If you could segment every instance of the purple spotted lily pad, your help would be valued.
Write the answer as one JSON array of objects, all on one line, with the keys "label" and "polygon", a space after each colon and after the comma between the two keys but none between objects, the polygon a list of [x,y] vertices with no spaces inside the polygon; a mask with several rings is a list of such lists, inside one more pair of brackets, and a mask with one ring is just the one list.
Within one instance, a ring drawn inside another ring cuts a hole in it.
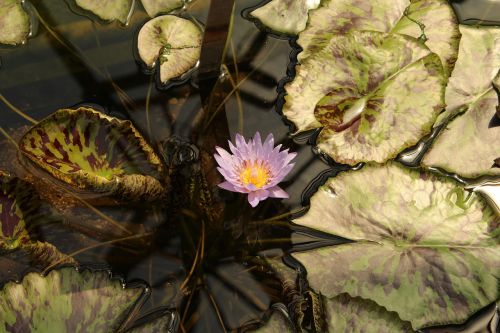
[{"label": "purple spotted lily pad", "polygon": [[0,0],[0,44],[14,45],[23,44],[27,39],[30,32],[30,20],[29,16],[24,9],[21,0]]},{"label": "purple spotted lily pad", "polygon": [[137,44],[139,56],[143,63],[149,68],[159,67],[159,79],[162,83],[166,83],[171,80],[182,80],[182,76],[195,68],[200,56],[203,32],[199,25],[193,21],[172,15],[163,15],[148,21],[141,29],[138,35],[138,42]]},{"label": "purple spotted lily pad", "polygon": [[29,235],[27,231],[27,225],[26,221],[31,215],[36,213],[38,206],[36,198],[32,189],[27,183],[23,182],[17,178],[11,177],[0,171],[0,250],[13,250],[30,241]]},{"label": "purple spotted lily pad", "polygon": [[97,16],[101,19],[105,21],[118,21],[123,24],[127,24],[132,13],[133,9],[134,0],[75,0],[75,3],[81,8],[91,12]]},{"label": "purple spotted lily pad", "polygon": [[310,287],[330,299],[344,293],[350,296],[369,300],[394,313],[403,321],[409,322],[414,330],[436,325],[464,323],[473,313],[500,298],[500,246],[498,238],[500,231],[500,218],[481,196],[475,193],[466,191],[455,181],[422,171],[405,168],[397,164],[377,165],[370,164],[357,171],[344,172],[329,180],[311,199],[311,207],[306,215],[294,221],[295,223],[356,241],[352,243],[293,254],[306,268]]},{"label": "purple spotted lily pad", "polygon": [[439,57],[416,39],[404,35],[367,31],[359,31],[333,37],[323,49],[307,58],[297,69],[296,78],[285,86],[287,94],[283,111],[284,115],[295,124],[298,132],[323,127],[317,141],[320,150],[332,157],[337,162],[354,165],[360,162],[384,162],[394,157],[404,149],[415,144],[425,135],[429,133],[436,118],[444,107],[444,92],[446,77]]},{"label": "purple spotted lily pad", "polygon": [[35,273],[31,273],[25,276],[21,283],[7,283],[0,292],[0,332],[90,332],[99,333],[120,332],[130,321],[130,316],[135,313],[147,294],[147,288],[143,285],[131,285],[127,288],[121,279],[111,278],[109,271],[98,271],[94,272],[87,270],[79,272],[74,268],[68,267],[53,271],[45,276]]},{"label": "purple spotted lily pad", "polygon": [[19,145],[22,159],[28,160],[29,164],[44,170],[57,179],[86,195],[131,200],[154,200],[163,196],[165,191],[163,184],[164,178],[164,170],[160,159],[133,126],[130,121],[123,121],[103,114],[90,108],[81,107],[77,109],[62,109],[49,116],[30,129],[22,138]]}]

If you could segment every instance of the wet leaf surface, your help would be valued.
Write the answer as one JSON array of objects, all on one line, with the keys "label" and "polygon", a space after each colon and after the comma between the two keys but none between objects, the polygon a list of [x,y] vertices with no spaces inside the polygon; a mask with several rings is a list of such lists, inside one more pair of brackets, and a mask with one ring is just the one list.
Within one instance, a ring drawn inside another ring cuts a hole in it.
[{"label": "wet leaf surface", "polygon": [[175,9],[182,7],[184,4],[184,0],[140,0],[147,13],[150,17],[154,17],[161,13],[167,13]]},{"label": "wet leaf surface", "polygon": [[357,241],[353,243],[293,254],[307,269],[310,286],[327,297],[331,298],[343,293],[373,301],[388,310],[396,312],[402,320],[411,322],[413,329],[453,323],[463,323],[474,313],[499,298],[500,258],[500,247],[498,241],[500,219],[481,197],[467,192],[452,180],[439,178],[431,174],[401,167],[395,163],[383,166],[369,165],[358,171],[345,172],[330,180],[312,197],[310,210],[305,216],[294,221],[298,224]]},{"label": "wet leaf surface", "polygon": [[162,83],[178,78],[196,66],[200,56],[202,36],[203,32],[197,24],[187,19],[171,15],[165,15],[153,19],[147,22],[141,29],[138,35],[138,49],[140,58],[147,66],[151,68],[159,65],[160,71],[160,79]]},{"label": "wet leaf surface", "polygon": [[129,121],[122,121],[108,116],[89,108],[82,107],[75,110],[71,109],[62,109],[37,124],[24,135],[19,145],[23,158],[27,159],[59,180],[68,184],[79,190],[88,191],[93,195],[108,196],[132,200],[144,199],[149,200],[157,199],[164,194],[163,179],[163,168],[159,158]]},{"label": "wet leaf surface", "polygon": [[287,319],[278,311],[274,311],[268,321],[264,326],[260,328],[255,330],[251,330],[250,332],[261,333],[274,333],[278,332],[285,333],[289,332],[290,333],[294,332],[291,327]]},{"label": "wet leaf surface", "polygon": [[305,28],[307,21],[309,11],[318,7],[321,1],[317,0],[273,0],[253,11],[252,11],[250,15],[256,18],[264,25],[274,31],[286,34],[293,35],[297,34]]},{"label": "wet leaf surface", "polygon": [[479,100],[492,89],[492,81],[499,72],[500,68],[500,27],[477,27],[461,25],[460,30],[462,37],[460,43],[458,59],[447,86],[445,99],[447,104],[446,111],[441,114],[435,126],[442,124],[451,117],[466,110]]},{"label": "wet leaf surface", "polygon": [[2,314],[0,318],[0,326],[3,331],[8,332],[38,331],[43,332],[116,332],[140,303],[146,292],[144,286],[138,285],[125,288],[122,281],[115,278],[111,279],[108,271],[99,271],[93,272],[86,270],[79,272],[73,268],[70,267],[52,271],[45,277],[37,273],[31,273],[25,276],[21,283],[7,283],[0,292],[0,310]]},{"label": "wet leaf surface", "polygon": [[75,0],[76,4],[82,8],[91,12],[98,16],[100,18],[106,21],[118,21],[123,24],[127,24],[130,15],[133,8],[134,0]]},{"label": "wet leaf surface", "polygon": [[[445,76],[438,56],[413,38],[400,35],[364,31],[335,36],[331,39],[327,47],[310,57],[298,67],[295,79],[284,87],[288,94],[283,110],[284,115],[295,124],[299,132],[323,126],[317,141],[318,147],[338,162],[352,165],[364,161],[384,162],[406,148],[416,143],[421,137],[430,132],[432,124],[444,105]],[[327,71],[331,75],[321,75]]]},{"label": "wet leaf surface", "polygon": [[30,21],[29,16],[23,8],[21,0],[0,0],[0,44],[15,45],[22,44],[27,40],[30,30]]}]

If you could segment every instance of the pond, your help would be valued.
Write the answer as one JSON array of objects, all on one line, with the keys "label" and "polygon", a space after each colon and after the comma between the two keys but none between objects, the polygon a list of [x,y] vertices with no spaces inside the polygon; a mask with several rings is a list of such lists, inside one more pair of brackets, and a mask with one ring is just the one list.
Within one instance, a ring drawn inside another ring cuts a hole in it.
[{"label": "pond", "polygon": [[65,0],[0,0],[0,262],[0,332],[497,332],[499,327],[500,271],[500,118],[497,110],[500,81],[500,1],[384,0],[265,0],[157,0]]}]

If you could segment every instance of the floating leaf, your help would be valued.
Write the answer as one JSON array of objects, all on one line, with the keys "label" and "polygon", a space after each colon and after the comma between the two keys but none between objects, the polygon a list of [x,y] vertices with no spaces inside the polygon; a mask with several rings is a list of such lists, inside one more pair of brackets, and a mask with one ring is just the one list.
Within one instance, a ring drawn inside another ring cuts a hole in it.
[{"label": "floating leaf", "polygon": [[202,31],[199,26],[190,20],[171,15],[165,15],[153,19],[147,22],[141,29],[138,35],[138,46],[139,56],[146,65],[152,69],[159,60],[160,74],[160,79],[162,83],[178,78],[195,67],[200,57],[202,37]]},{"label": "floating leaf", "polygon": [[440,57],[448,77],[457,58],[460,34],[456,17],[451,7],[446,0],[414,0],[410,2],[406,0],[385,0],[373,2],[358,0],[331,0],[323,2],[320,8],[311,12],[309,22],[306,29],[300,33],[298,43],[304,50],[297,56],[301,62],[327,45],[330,39],[337,34],[344,34],[349,31],[364,30],[405,34],[417,38],[423,37],[427,46]]},{"label": "floating leaf", "polygon": [[298,43],[303,50],[298,56],[298,60],[301,62],[306,58],[317,53],[323,48],[328,45],[331,38],[338,34],[344,34],[350,31],[357,30],[367,30],[383,32],[389,32],[403,15],[405,10],[409,4],[409,0],[380,0],[376,1],[356,0],[324,0],[318,9],[310,11],[308,24],[305,30],[301,32],[298,39]]},{"label": "floating leaf", "polygon": [[477,27],[461,25],[460,30],[462,36],[459,49],[459,55],[454,70],[447,86],[445,98],[447,106],[445,112],[441,114],[435,126],[443,124],[449,118],[467,109],[477,102],[492,89],[492,82],[500,69],[500,27]]},{"label": "floating leaf", "polygon": [[82,8],[93,13],[103,20],[108,21],[113,21],[117,20],[124,24],[128,23],[129,18],[132,12],[134,0],[75,0],[76,4]]},{"label": "floating leaf", "polygon": [[396,25],[391,32],[409,35],[418,38],[423,37],[426,45],[432,51],[440,56],[447,78],[453,69],[458,56],[459,44],[461,35],[459,29],[458,22],[454,12],[447,0],[413,0],[408,8],[406,9],[405,14]]},{"label": "floating leaf", "polygon": [[26,252],[30,256],[31,260],[39,265],[43,265],[45,267],[52,265],[77,265],[77,262],[71,257],[67,255],[60,252],[56,247],[49,243],[36,241],[37,242],[30,242],[22,246],[21,250]]},{"label": "floating leaf", "polygon": [[412,169],[406,169],[396,164],[389,164],[384,166],[368,165],[360,170],[342,173],[328,181],[312,198],[309,212],[295,223],[354,240],[358,242],[294,254],[306,267],[311,288],[330,298],[345,292],[351,296],[371,300],[389,310],[397,313],[402,320],[411,322],[414,329],[435,325],[464,322],[472,314],[500,297],[499,281],[500,277],[500,247],[498,243],[500,219],[480,196],[466,191],[451,179],[442,179],[432,174]]},{"label": "floating leaf", "polygon": [[82,107],[76,109],[62,109],[41,121],[27,132],[21,140],[19,146],[23,156],[59,180],[79,189],[97,195],[107,195],[121,199],[157,199],[164,194],[164,188],[161,182],[163,177],[163,168],[159,158],[132,125],[130,121],[123,121],[105,115],[90,108]]},{"label": "floating leaf", "polygon": [[23,244],[29,242],[29,236],[26,227],[26,216],[34,213],[38,205],[36,198],[33,197],[33,189],[26,183],[17,178],[11,177],[0,171],[0,250],[12,250],[17,248]]},{"label": "floating leaf", "polygon": [[329,332],[350,332],[354,333],[369,332],[375,333],[398,332],[404,332],[409,333],[414,332],[409,322],[402,321],[396,313],[388,311],[374,302],[357,297],[353,298],[346,294],[342,294],[331,299],[325,299],[325,305],[326,319],[328,324]]},{"label": "floating leaf", "polygon": [[[143,317],[145,318],[138,319],[139,325],[133,325],[135,326],[126,332],[130,333],[154,333],[173,332],[177,332],[176,326],[178,326],[178,321],[177,314],[167,309],[168,310],[161,309],[160,311],[156,310],[152,313]],[[153,319],[149,319],[149,317],[156,317]]]},{"label": "floating leaf", "polygon": [[274,31],[286,34],[293,35],[297,34],[305,28],[308,17],[309,10],[317,8],[320,4],[320,0],[273,0],[260,7],[249,14],[258,19],[260,22]]},{"label": "floating leaf", "polygon": [[91,272],[87,270],[80,272],[70,267],[52,271],[46,277],[36,273],[31,273],[25,276],[21,283],[7,283],[0,292],[0,331],[5,332],[89,332],[102,333],[117,332],[123,325],[140,304],[140,300],[147,293],[143,285],[125,288],[122,280],[111,279],[108,271]]},{"label": "floating leaf", "polygon": [[494,117],[499,103],[497,93],[494,89],[490,89],[489,92],[483,95],[473,103],[468,111],[452,120],[440,133],[425,156],[422,162],[424,166],[438,167],[445,170],[467,178],[474,178],[484,175],[500,175],[500,168],[495,167],[495,160],[500,157],[500,126],[489,126]]},{"label": "floating leaf", "polygon": [[175,9],[182,7],[184,4],[184,0],[140,0],[147,13],[150,17],[154,17],[160,13],[167,13]]},{"label": "floating leaf", "polygon": [[417,143],[419,139],[430,131],[436,117],[444,106],[444,93],[445,79],[439,57],[413,38],[402,35],[364,31],[333,37],[327,46],[298,66],[295,79],[284,87],[288,94],[283,112],[288,119],[294,122],[299,132],[318,127],[324,127],[318,138],[318,147],[339,163],[354,164],[363,161],[372,161],[383,162],[395,156],[404,149]]},{"label": "floating leaf", "polygon": [[30,32],[30,20],[28,15],[23,8],[22,1],[20,0],[0,0],[0,44],[17,45],[25,42]]}]

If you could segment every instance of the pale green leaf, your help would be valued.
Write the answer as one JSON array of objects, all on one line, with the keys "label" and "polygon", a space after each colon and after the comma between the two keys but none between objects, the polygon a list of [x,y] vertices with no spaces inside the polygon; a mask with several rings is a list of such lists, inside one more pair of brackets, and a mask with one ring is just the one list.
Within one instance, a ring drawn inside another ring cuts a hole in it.
[{"label": "pale green leaf", "polygon": [[175,9],[182,7],[184,4],[184,0],[140,0],[147,13],[150,17],[154,17],[161,13],[168,13]]},{"label": "pale green leaf", "polygon": [[28,15],[23,8],[21,0],[0,0],[0,44],[16,45],[24,43],[27,39],[30,32],[30,20]]},{"label": "pale green leaf", "polygon": [[500,248],[498,244],[500,219],[481,197],[474,193],[467,192],[451,179],[443,179],[429,173],[404,168],[396,164],[389,164],[384,166],[368,165],[360,170],[342,173],[328,181],[311,199],[311,208],[305,216],[294,221],[298,224],[358,241],[354,243],[293,254],[307,268],[310,287],[328,297],[334,297],[342,293],[371,300],[391,311],[396,312],[402,320],[411,322],[414,329],[430,326],[463,322],[475,312],[499,298],[500,258]]},{"label": "pale green leaf", "polygon": [[165,15],[153,19],[147,22],[141,29],[138,35],[138,49],[140,57],[145,64],[149,67],[154,67],[158,60],[160,63],[160,78],[161,82],[165,83],[170,80],[178,78],[196,66],[200,56],[203,33],[199,26],[190,20],[172,15]]},{"label": "pale green leaf", "polygon": [[128,21],[132,11],[133,0],[75,0],[76,4],[80,7],[86,10],[91,12],[103,20],[108,21],[114,21],[116,20],[124,24],[128,23]]},{"label": "pale green leaf", "polygon": [[326,318],[328,325],[328,332],[333,333],[361,333],[365,332],[378,333],[384,333],[401,332],[410,333],[414,332],[409,322],[402,321],[396,313],[387,311],[386,309],[369,300],[365,300],[358,297],[353,298],[346,294],[342,294],[330,299],[325,298],[325,306]]},{"label": "pale green leaf", "polygon": [[447,104],[446,111],[438,119],[436,126],[442,124],[451,117],[467,109],[478,101],[492,89],[492,81],[500,70],[500,27],[471,26],[461,25],[460,30],[462,37],[460,43],[458,59],[449,81],[446,91],[445,99]]},{"label": "pale green leaf", "polygon": [[274,31],[287,34],[294,35],[305,29],[309,10],[319,7],[320,0],[273,0],[261,7],[251,12],[251,16],[257,18],[260,22]]},{"label": "pale green leaf", "polygon": [[7,283],[0,292],[0,331],[13,333],[18,332],[72,332],[76,333],[81,332],[107,333],[117,331],[132,312],[139,304],[138,300],[145,294],[145,287],[125,288],[119,279],[111,279],[108,271],[92,272],[86,270],[81,272],[69,267],[58,270],[51,271],[46,277],[36,273],[31,273],[24,277],[21,283]]},{"label": "pale green leaf", "polygon": [[438,114],[444,106],[444,94],[445,78],[440,59],[424,45],[413,38],[402,35],[363,31],[334,36],[320,52],[310,57],[298,67],[295,79],[284,87],[288,93],[283,110],[284,115],[295,124],[299,132],[324,126],[318,140],[318,147],[339,163],[354,164],[364,161],[372,161],[383,162],[395,156],[404,149],[417,143],[420,138],[429,132]]}]

